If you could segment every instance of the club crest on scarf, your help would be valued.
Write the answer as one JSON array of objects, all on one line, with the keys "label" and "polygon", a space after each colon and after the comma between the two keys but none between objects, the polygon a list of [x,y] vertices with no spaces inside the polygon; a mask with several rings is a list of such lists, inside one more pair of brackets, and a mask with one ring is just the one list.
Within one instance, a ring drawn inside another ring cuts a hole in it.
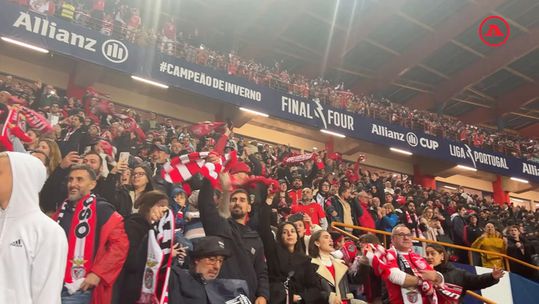
[{"label": "club crest on scarf", "polygon": [[[96,206],[97,200],[95,194],[90,194],[78,201],[74,207],[74,212],[68,234],[68,248],[67,265],[65,273],[65,280],[66,286],[73,286],[76,291],[81,279],[84,279],[89,272],[92,266],[95,243],[95,238],[97,221]],[[72,207],[69,202],[65,201],[62,205],[58,214],[54,216],[60,225],[67,209]]]},{"label": "club crest on scarf", "polygon": [[148,251],[143,278],[141,295],[137,303],[142,304],[163,304],[168,303],[168,279],[170,275],[172,260],[173,241],[174,231],[174,216],[169,208],[159,221],[153,224],[148,233]]}]

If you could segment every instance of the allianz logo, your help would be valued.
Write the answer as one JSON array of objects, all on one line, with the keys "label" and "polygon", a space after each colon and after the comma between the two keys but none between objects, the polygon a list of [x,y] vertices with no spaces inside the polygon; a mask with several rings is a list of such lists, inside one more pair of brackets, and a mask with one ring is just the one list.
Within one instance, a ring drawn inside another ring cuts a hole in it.
[{"label": "allianz logo", "polygon": [[[21,11],[19,16],[12,26],[16,28],[20,28],[44,37],[95,53],[96,49],[97,40],[70,31],[62,28],[57,28],[57,24],[48,20],[49,19],[36,15],[32,16],[27,12]],[[125,44],[117,40],[110,39],[102,43],[101,49],[103,56],[108,60],[114,63],[121,63],[126,61],[128,57],[128,50]]]},{"label": "allianz logo", "polygon": [[418,137],[415,133],[411,132],[404,133],[392,130],[385,126],[379,125],[372,123],[371,134],[373,134],[384,137],[389,138],[403,142],[406,142],[409,146],[413,147],[420,146],[427,149],[435,151],[439,148],[439,143],[435,140],[430,139],[422,137]]}]

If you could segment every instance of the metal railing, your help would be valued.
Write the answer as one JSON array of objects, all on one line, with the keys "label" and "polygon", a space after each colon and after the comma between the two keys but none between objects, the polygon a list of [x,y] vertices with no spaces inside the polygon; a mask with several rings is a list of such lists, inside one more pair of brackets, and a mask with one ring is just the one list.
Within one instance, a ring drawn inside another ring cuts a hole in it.
[{"label": "metal railing", "polygon": [[[515,262],[538,271],[539,267],[501,253],[473,248],[442,242],[420,238],[412,237],[413,240],[428,243],[438,244],[442,246],[467,251],[470,265],[473,265],[472,252],[498,256],[503,259],[506,266],[506,270],[510,272],[510,265],[509,261]],[[344,228],[355,229],[383,236],[384,245],[390,244],[387,241],[387,236],[392,237],[390,232],[373,229],[365,227],[350,225],[337,222],[333,222],[331,225],[332,229],[357,241],[358,237],[349,232],[340,228]],[[495,302],[469,290],[466,292],[471,296],[487,304],[495,304]]]}]

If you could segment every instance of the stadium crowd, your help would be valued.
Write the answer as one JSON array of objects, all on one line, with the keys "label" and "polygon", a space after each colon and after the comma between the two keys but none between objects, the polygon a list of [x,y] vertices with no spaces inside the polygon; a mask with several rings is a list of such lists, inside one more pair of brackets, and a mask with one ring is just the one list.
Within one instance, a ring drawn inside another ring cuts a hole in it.
[{"label": "stadium crowd", "polygon": [[[411,236],[443,241],[506,254],[537,266],[539,213],[460,190],[456,192],[424,188],[396,175],[382,175],[363,166],[361,158],[354,162],[345,161],[337,152],[299,153],[284,145],[259,144],[234,135],[232,122],[206,122],[190,125],[165,117],[120,106],[90,88],[81,100],[65,97],[53,87],[39,82],[31,83],[8,76],[0,82],[0,121],[3,125],[0,141],[3,150],[18,151],[0,154],[0,184],[13,183],[0,191],[0,241],[2,265],[6,265],[0,272],[0,288],[8,285],[8,292],[0,294],[0,302],[11,303],[11,299],[31,299],[28,303],[55,303],[61,298],[63,303],[153,303],[168,299],[169,303],[362,303],[409,303],[421,296],[424,303],[455,303],[461,301],[466,289],[485,288],[497,283],[504,274],[504,264],[499,257],[486,254],[478,256],[475,264],[493,268],[493,272],[478,276],[463,272],[451,265],[453,261],[468,263],[466,253],[413,241]],[[331,229],[332,221],[392,232],[390,240],[347,228],[348,232],[360,238],[358,242]],[[535,280],[538,274],[512,261],[510,270]],[[14,252],[23,247],[38,254],[21,255]]]},{"label": "stadium crowd", "polygon": [[[526,138],[510,132],[465,123],[453,117],[433,112],[414,110],[400,104],[394,103],[383,97],[357,95],[346,89],[342,83],[338,84],[321,78],[309,79],[304,76],[288,72],[283,62],[277,62],[270,68],[251,59],[242,58],[233,51],[216,51],[205,46],[205,41],[196,28],[190,32],[177,30],[177,21],[172,17],[159,16],[159,20],[141,20],[140,5],[126,0],[94,0],[90,1],[76,0],[11,0],[42,14],[55,15],[112,36],[118,39],[127,40],[140,45],[157,47],[161,52],[184,59],[190,62],[214,68],[235,76],[245,78],[257,84],[266,85],[278,90],[309,99],[319,98],[324,104],[395,124],[415,130],[421,130],[430,135],[443,137],[455,141],[464,142],[471,146],[533,161],[539,163],[539,143],[536,138]],[[151,27],[158,22],[160,27]]]}]

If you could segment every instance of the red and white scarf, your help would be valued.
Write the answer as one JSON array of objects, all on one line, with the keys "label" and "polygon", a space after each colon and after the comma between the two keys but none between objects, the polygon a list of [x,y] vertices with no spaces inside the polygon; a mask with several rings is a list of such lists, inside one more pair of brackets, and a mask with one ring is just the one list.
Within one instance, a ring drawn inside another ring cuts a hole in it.
[{"label": "red and white scarf", "polygon": [[194,175],[198,173],[209,179],[214,186],[216,186],[218,175],[222,170],[227,171],[230,166],[237,161],[237,156],[235,150],[233,152],[226,154],[225,157],[221,157],[221,161],[218,163],[207,162],[206,159],[212,152],[195,152],[179,156],[174,158],[163,166],[162,175],[163,179],[170,183],[182,183],[190,179]]},{"label": "red and white scarf", "polygon": [[[97,223],[96,204],[97,200],[95,194],[89,194],[77,202],[71,223],[68,235],[68,247],[67,266],[65,272],[65,277],[64,281],[67,287],[72,291],[77,291],[83,280],[90,271],[93,264],[96,227]],[[57,222],[60,223],[69,205],[68,201],[64,201],[57,216]]]},{"label": "red and white scarf", "polygon": [[148,234],[148,250],[142,285],[141,295],[137,303],[140,304],[168,304],[168,284],[170,275],[172,260],[172,252],[174,244],[174,219],[172,211],[169,208],[159,222],[154,223]]},{"label": "red and white scarf", "polygon": [[[398,254],[396,249],[393,247],[387,251],[382,245],[367,244],[373,249],[374,254],[365,251],[364,253],[369,259],[369,261],[376,275],[380,276],[383,273],[389,273],[390,268],[398,268],[405,272],[411,272],[410,275],[421,277],[419,270],[433,270],[422,257],[411,250],[408,254],[409,261],[402,254]],[[404,303],[422,303],[422,296],[424,296],[428,299],[429,303],[434,304],[438,303],[437,296],[432,283],[424,280],[422,284],[415,293],[410,289],[401,287],[402,298]]]}]

